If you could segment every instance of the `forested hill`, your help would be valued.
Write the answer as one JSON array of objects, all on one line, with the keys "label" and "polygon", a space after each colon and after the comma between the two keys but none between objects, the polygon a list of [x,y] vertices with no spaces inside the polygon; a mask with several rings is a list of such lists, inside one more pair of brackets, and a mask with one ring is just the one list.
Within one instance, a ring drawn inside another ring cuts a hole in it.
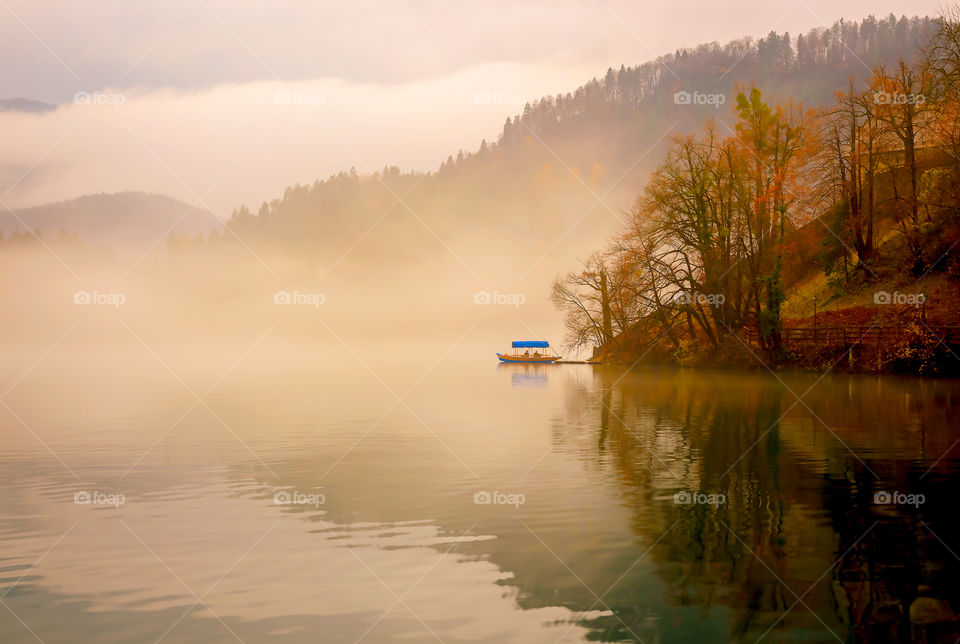
[{"label": "forested hill", "polygon": [[[807,107],[831,103],[835,91],[848,87],[851,77],[863,84],[875,66],[913,58],[935,28],[936,19],[891,17],[839,23],[798,36],[773,33],[759,40],[745,38],[722,45],[713,43],[677,52],[637,66],[612,70],[567,94],[544,98],[525,106],[522,113],[508,119],[497,141],[481,143],[477,152],[452,154],[436,172],[426,175],[389,168],[370,176],[347,171],[307,186],[290,186],[282,197],[253,210],[244,207],[235,212],[229,226],[247,243],[302,250],[310,257],[354,239],[393,206],[394,210],[382,221],[397,235],[427,225],[443,239],[476,233],[477,226],[510,223],[512,235],[535,231],[554,236],[576,222],[585,235],[605,235],[615,230],[617,222],[609,213],[627,210],[653,168],[662,160],[670,134],[693,132],[712,116],[723,135],[730,134],[734,89],[738,84],[757,85],[770,100],[792,98]],[[403,253],[404,244],[390,244],[385,250],[369,240],[354,252]]]},{"label": "forested hill", "polygon": [[[522,114],[507,121],[500,140],[509,145],[522,141],[532,133],[545,137],[565,138],[582,136],[618,117],[628,119],[641,115],[671,121],[676,119],[702,121],[703,116],[728,117],[733,86],[738,82],[754,83],[773,99],[794,98],[809,106],[832,102],[834,92],[847,86],[851,75],[861,82],[868,78],[874,66],[894,63],[900,57],[910,60],[918,53],[935,29],[936,19],[897,17],[892,14],[884,19],[868,18],[859,23],[839,21],[830,28],[819,28],[795,37],[774,32],[762,39],[743,38],[723,45],[712,43],[677,52],[637,66],[608,70],[602,79],[595,78],[571,93],[544,98],[526,106]],[[676,92],[724,95],[727,101],[721,105],[703,104],[699,115],[674,101]]]}]

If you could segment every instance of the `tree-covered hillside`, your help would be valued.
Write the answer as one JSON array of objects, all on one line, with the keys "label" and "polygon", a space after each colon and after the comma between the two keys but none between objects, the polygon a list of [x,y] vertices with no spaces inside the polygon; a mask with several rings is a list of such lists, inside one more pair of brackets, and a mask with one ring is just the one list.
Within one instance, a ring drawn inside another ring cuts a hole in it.
[{"label": "tree-covered hillside", "polygon": [[[807,110],[792,96],[769,96],[763,83],[737,90],[733,126],[708,118],[694,134],[670,136],[668,152],[641,190],[622,230],[578,270],[554,282],[554,301],[566,315],[569,342],[632,361],[653,351],[670,362],[747,354],[747,364],[760,364],[755,352],[762,352],[774,363],[830,364],[845,357],[860,369],[899,369],[914,373],[955,372],[954,350],[960,268],[955,251],[960,238],[960,9],[953,9],[933,24],[935,28],[918,47],[893,60],[882,58],[860,80],[854,73],[828,103]],[[780,55],[785,75],[800,64]],[[831,329],[817,326],[828,307]]]},{"label": "tree-covered hillside", "polygon": [[[882,19],[869,18],[860,23],[842,22],[798,36],[773,33],[758,40],[745,38],[722,45],[713,42],[638,65],[612,70],[569,93],[540,99],[525,106],[522,113],[508,119],[496,141],[482,141],[477,151],[453,154],[433,173],[404,172],[394,167],[367,176],[350,170],[309,185],[290,186],[282,196],[257,208],[240,207],[228,225],[247,244],[298,249],[309,256],[326,254],[331,248],[351,241],[374,225],[392,227],[396,236],[425,226],[443,238],[473,234],[473,227],[510,223],[512,235],[543,234],[554,237],[576,224],[585,235],[605,236],[617,229],[616,217],[626,210],[665,151],[669,134],[695,131],[708,116],[717,120],[721,130],[733,128],[732,101],[739,83],[762,87],[766,98],[775,100],[789,96],[809,107],[831,102],[835,91],[848,87],[850,76],[865,82],[874,66],[902,57],[911,60],[935,28],[935,19],[890,16]],[[723,96],[708,103],[678,103],[674,97],[679,91],[692,96]],[[377,255],[406,252],[402,244],[378,248],[368,243],[355,254],[375,250]]]}]

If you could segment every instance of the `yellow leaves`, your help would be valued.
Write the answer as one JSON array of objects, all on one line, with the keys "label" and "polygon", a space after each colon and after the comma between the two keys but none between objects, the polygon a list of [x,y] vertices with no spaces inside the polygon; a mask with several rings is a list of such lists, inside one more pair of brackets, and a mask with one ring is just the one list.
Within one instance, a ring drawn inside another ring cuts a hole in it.
[{"label": "yellow leaves", "polygon": [[[545,161],[531,176],[531,187],[537,189],[552,189],[556,182],[561,181],[570,185],[582,185],[584,181],[579,166],[575,165],[566,170],[560,168],[559,173],[549,161]],[[594,162],[591,167],[587,181],[591,189],[597,189],[607,170],[598,162]]]},{"label": "yellow leaves", "polygon": [[590,175],[589,184],[592,188],[597,188],[599,180],[604,173],[603,167],[601,166],[599,162],[595,162],[592,167]]},{"label": "yellow leaves", "polygon": [[549,161],[545,161],[542,165],[539,170],[535,172],[531,178],[531,184],[533,188],[544,187],[548,187],[553,183],[554,179],[552,167]]}]

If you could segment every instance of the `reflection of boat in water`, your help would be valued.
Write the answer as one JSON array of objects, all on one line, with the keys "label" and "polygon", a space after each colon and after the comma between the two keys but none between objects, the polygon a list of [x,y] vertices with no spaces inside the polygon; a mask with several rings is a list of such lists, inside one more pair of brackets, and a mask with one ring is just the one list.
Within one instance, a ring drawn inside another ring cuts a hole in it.
[{"label": "reflection of boat in water", "polygon": [[543,387],[547,386],[549,381],[548,376],[549,367],[545,364],[517,363],[501,362],[497,364],[499,369],[510,372],[511,381],[511,385],[517,387]]},{"label": "reflection of boat in water", "polygon": [[[548,341],[512,341],[512,347],[515,351],[511,354],[506,354],[496,353],[501,362],[518,363],[532,363],[536,364],[547,363],[552,363],[561,359],[561,356],[549,354],[545,350],[542,354],[538,349],[550,349]],[[524,353],[520,354],[519,349],[525,349]],[[530,348],[534,350],[531,354]]]}]

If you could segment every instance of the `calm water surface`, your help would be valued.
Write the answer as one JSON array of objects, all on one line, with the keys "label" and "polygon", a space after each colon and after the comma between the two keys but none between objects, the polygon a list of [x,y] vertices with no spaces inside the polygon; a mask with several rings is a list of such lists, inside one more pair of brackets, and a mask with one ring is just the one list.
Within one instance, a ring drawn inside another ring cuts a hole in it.
[{"label": "calm water surface", "polygon": [[497,366],[490,350],[398,354],[352,342],[304,349],[270,336],[253,346],[185,346],[157,341],[93,348],[80,329],[48,353],[40,346],[5,351],[0,412],[0,596],[0,642],[542,642],[575,641],[711,642],[956,641],[950,626],[928,625],[960,600],[957,486],[960,461],[960,383],[830,375],[641,370],[633,372],[587,366]]}]

